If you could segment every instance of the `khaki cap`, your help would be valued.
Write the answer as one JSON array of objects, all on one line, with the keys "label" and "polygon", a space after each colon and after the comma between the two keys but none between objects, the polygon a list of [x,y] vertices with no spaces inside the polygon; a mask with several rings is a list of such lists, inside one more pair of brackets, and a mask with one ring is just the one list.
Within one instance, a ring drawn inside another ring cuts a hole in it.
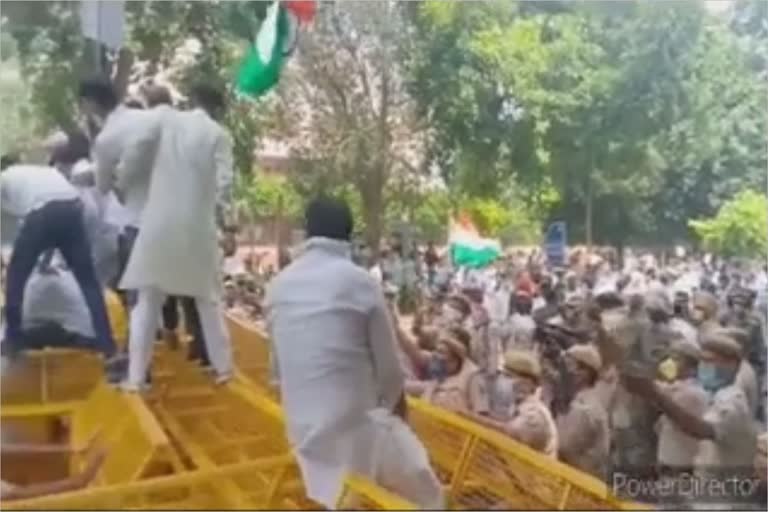
[{"label": "khaki cap", "polygon": [[534,379],[538,382],[541,376],[541,368],[538,360],[535,354],[529,351],[510,350],[505,354],[504,363],[504,370],[526,376]]},{"label": "khaki cap", "polygon": [[748,346],[749,342],[749,335],[747,331],[743,329],[736,327],[725,327],[716,330],[715,333],[726,336],[736,341],[743,349]]},{"label": "khaki cap", "polygon": [[694,343],[689,341],[683,340],[679,340],[672,344],[671,349],[673,353],[687,357],[698,361],[701,357],[701,351],[699,347]]},{"label": "khaki cap", "polygon": [[705,336],[702,342],[702,349],[712,352],[727,358],[740,360],[742,357],[742,350],[739,344],[731,337],[716,331]]},{"label": "khaki cap", "polygon": [[571,346],[565,353],[575,360],[587,366],[596,372],[600,372],[602,368],[602,359],[597,349],[591,345],[583,344],[580,344]]}]

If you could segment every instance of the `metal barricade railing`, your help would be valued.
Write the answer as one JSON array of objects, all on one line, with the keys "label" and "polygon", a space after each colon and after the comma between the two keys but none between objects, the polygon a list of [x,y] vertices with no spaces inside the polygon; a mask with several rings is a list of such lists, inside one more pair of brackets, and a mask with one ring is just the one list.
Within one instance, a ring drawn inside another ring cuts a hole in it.
[{"label": "metal barricade railing", "polygon": [[[450,412],[417,399],[409,399],[409,422],[426,447],[438,476],[445,485],[450,507],[458,509],[476,508],[559,509],[646,509],[642,504],[623,501],[614,496],[603,482],[568,465],[547,457],[500,433],[490,430]],[[267,341],[263,333],[241,321],[230,318],[229,323],[235,345],[247,340],[250,357],[248,364],[252,368],[265,368],[264,375],[268,375],[269,358]],[[255,382],[254,388],[261,389],[262,375],[245,372],[247,381]],[[260,349],[250,347],[261,343]],[[274,393],[264,390],[265,395]]]},{"label": "metal barricade railing", "polygon": [[124,509],[143,510],[270,509],[298,509],[307,504],[297,503],[288,496],[291,492],[289,486],[275,484],[292,462],[288,455],[214,468],[194,471],[137,482],[93,488],[46,497],[2,503],[3,510],[120,510]]},{"label": "metal barricade railing", "polygon": [[453,413],[420,400],[409,400],[409,422],[424,443],[436,469],[446,485],[450,507],[457,509],[511,509],[602,510],[643,509],[640,504],[622,501],[611,494],[609,488],[601,481],[568,465],[548,457],[502,434],[486,428]]},{"label": "metal barricade railing", "polygon": [[269,345],[266,332],[243,320],[228,315],[227,322],[231,337],[233,349],[233,356],[239,371],[245,377],[255,386],[267,393],[271,393]]},{"label": "metal barricade railing", "polygon": [[20,416],[39,414],[47,414],[63,408],[63,404],[71,403],[86,399],[103,377],[103,366],[101,358],[96,354],[87,351],[50,348],[28,352],[5,369],[0,380],[0,400],[3,417]]},{"label": "metal barricade railing", "polygon": [[[108,485],[130,482],[158,474],[171,473],[182,469],[181,463],[162,428],[140,397],[123,393],[106,384],[97,387],[88,398],[73,411],[71,425],[71,446],[84,446],[96,435],[107,450],[107,456],[94,485]],[[77,456],[72,459],[73,472],[79,471],[84,463],[83,456]]]},{"label": "metal barricade railing", "polygon": [[344,478],[343,486],[337,501],[337,508],[343,510],[418,510],[418,507],[412,503],[380,487],[371,481],[361,476],[353,474],[349,474]]}]

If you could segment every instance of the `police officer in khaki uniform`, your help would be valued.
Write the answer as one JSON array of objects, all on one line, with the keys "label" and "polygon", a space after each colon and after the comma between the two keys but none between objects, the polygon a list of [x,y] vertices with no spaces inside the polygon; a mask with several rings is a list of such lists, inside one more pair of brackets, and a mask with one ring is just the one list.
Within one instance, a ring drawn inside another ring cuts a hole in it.
[{"label": "police officer in khaki uniform", "polygon": [[708,408],[702,417],[692,414],[662,391],[658,385],[646,376],[623,375],[624,385],[631,391],[655,404],[679,429],[700,441],[694,465],[696,473],[703,476],[718,477],[750,476],[756,445],[756,434],[753,421],[744,391],[734,382],[742,358],[740,345],[732,339],[721,334],[710,334],[702,339],[701,361],[698,372],[698,379],[710,396]]},{"label": "police officer in khaki uniform", "polygon": [[[657,436],[655,425],[660,413],[652,404],[640,397],[628,392],[619,381],[611,412],[613,446],[612,461],[615,468],[620,471],[628,471],[640,478],[654,478],[656,470]],[[669,355],[669,348],[673,335],[667,323],[672,312],[671,303],[662,295],[652,293],[645,297],[632,296],[632,310],[627,318],[625,327],[619,330],[620,335],[627,338],[619,343],[624,347],[623,357],[618,366],[618,374],[626,372],[631,367],[633,372],[639,372],[650,377],[654,375],[659,365]]]},{"label": "police officer in khaki uniform", "polygon": [[557,417],[559,448],[559,455],[561,460],[595,476],[602,480],[606,478],[609,465],[610,435],[608,414],[595,388],[602,366],[602,361],[598,350],[590,345],[574,345],[565,352],[565,364],[573,394],[565,412]]},{"label": "police officer in khaki uniform", "polygon": [[741,347],[742,359],[734,382],[744,391],[752,414],[756,416],[759,403],[759,387],[757,375],[755,369],[747,358],[748,350],[749,334],[745,330],[735,327],[726,327],[713,332],[722,334],[731,338],[737,342]]},{"label": "police officer in khaki uniform", "polygon": [[500,431],[538,451],[555,459],[558,451],[558,438],[556,425],[549,410],[539,397],[540,389],[541,367],[534,353],[526,351],[510,351],[505,355],[503,370],[510,378],[513,398],[512,409],[506,421],[501,421],[471,413],[464,413],[469,417],[487,427]]},{"label": "police officer in khaki uniform", "polygon": [[[675,368],[674,382],[666,384],[659,384],[660,390],[674,402],[693,416],[702,417],[708,407],[709,397],[697,379],[699,361],[701,354],[697,344],[681,339],[672,346],[672,358]],[[659,434],[658,459],[660,474],[665,476],[674,477],[684,473],[692,474],[694,461],[698,451],[699,439],[681,430],[673,420],[664,414],[659,420],[657,426]]]}]

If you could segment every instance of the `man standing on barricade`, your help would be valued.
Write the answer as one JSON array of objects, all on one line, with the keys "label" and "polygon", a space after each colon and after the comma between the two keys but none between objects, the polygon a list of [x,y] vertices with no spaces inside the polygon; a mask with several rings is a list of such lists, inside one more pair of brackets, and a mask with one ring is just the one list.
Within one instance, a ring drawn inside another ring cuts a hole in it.
[{"label": "man standing on barricade", "polygon": [[[329,508],[334,508],[345,474],[355,472],[376,480],[378,471],[376,443],[381,423],[370,415],[376,411],[398,424],[397,416],[405,416],[404,382],[387,304],[380,286],[368,272],[351,261],[352,216],[347,205],[333,199],[317,199],[310,204],[306,213],[306,241],[300,255],[269,286],[266,303],[268,327],[273,346],[273,372],[280,387],[281,399],[286,415],[288,437],[300,467],[308,497]],[[422,465],[420,474],[425,475],[423,491],[439,500],[440,491],[429,468]],[[404,471],[419,465],[410,452],[402,455],[401,465]],[[392,492],[400,493],[404,490],[396,485]]]},{"label": "man standing on barricade", "polygon": [[143,212],[141,226],[121,284],[122,288],[139,290],[138,302],[132,313],[129,346],[129,371],[125,389],[132,391],[142,388],[151,357],[157,324],[157,316],[167,295],[194,296],[216,382],[221,383],[231,379],[232,366],[229,338],[224,327],[218,300],[220,292],[218,239],[216,213],[221,197],[220,176],[231,175],[231,146],[227,134],[208,113],[224,109],[223,98],[217,90],[207,86],[197,86],[191,95],[195,109],[185,112],[170,112],[160,119],[160,142],[152,171],[147,202]]}]

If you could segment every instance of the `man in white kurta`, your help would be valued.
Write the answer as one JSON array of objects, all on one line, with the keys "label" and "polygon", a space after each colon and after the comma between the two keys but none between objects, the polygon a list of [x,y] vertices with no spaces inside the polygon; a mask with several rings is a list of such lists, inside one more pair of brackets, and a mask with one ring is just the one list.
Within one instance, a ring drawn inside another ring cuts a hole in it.
[{"label": "man in white kurta", "polygon": [[[114,279],[117,283],[124,271],[138,231],[142,213],[147,199],[152,168],[154,163],[159,139],[159,121],[164,111],[130,108],[118,103],[117,96],[109,80],[103,79],[83,80],[80,85],[79,96],[82,111],[102,123],[102,128],[93,143],[94,177],[99,215],[108,223],[119,224],[117,263],[117,275]],[[124,299],[131,307],[135,302],[135,293],[125,293]],[[120,205],[115,199],[115,191],[120,196]]]},{"label": "man in white kurta", "polygon": [[128,379],[124,386],[129,392],[142,387],[151,358],[158,313],[167,295],[189,296],[195,299],[209,356],[218,383],[231,378],[232,368],[230,344],[219,308],[220,287],[217,226],[215,217],[219,191],[219,177],[231,173],[231,146],[227,134],[208,113],[223,107],[223,100],[218,92],[204,86],[196,90],[192,99],[201,107],[187,112],[170,111],[160,118],[161,138],[152,170],[148,198],[142,214],[140,229],[121,284],[122,288],[139,290],[138,301],[131,316]]},{"label": "man in white kurta", "polygon": [[368,413],[380,407],[392,411],[402,398],[404,382],[396,351],[394,333],[381,287],[367,271],[352,262],[349,239],[352,229],[352,220],[346,205],[330,200],[317,200],[307,210],[307,239],[300,256],[274,279],[267,292],[267,319],[273,347],[273,371],[280,385],[282,404],[286,414],[288,435],[301,470],[308,497],[333,509],[345,475],[349,471],[375,478],[374,442],[378,430]]}]

